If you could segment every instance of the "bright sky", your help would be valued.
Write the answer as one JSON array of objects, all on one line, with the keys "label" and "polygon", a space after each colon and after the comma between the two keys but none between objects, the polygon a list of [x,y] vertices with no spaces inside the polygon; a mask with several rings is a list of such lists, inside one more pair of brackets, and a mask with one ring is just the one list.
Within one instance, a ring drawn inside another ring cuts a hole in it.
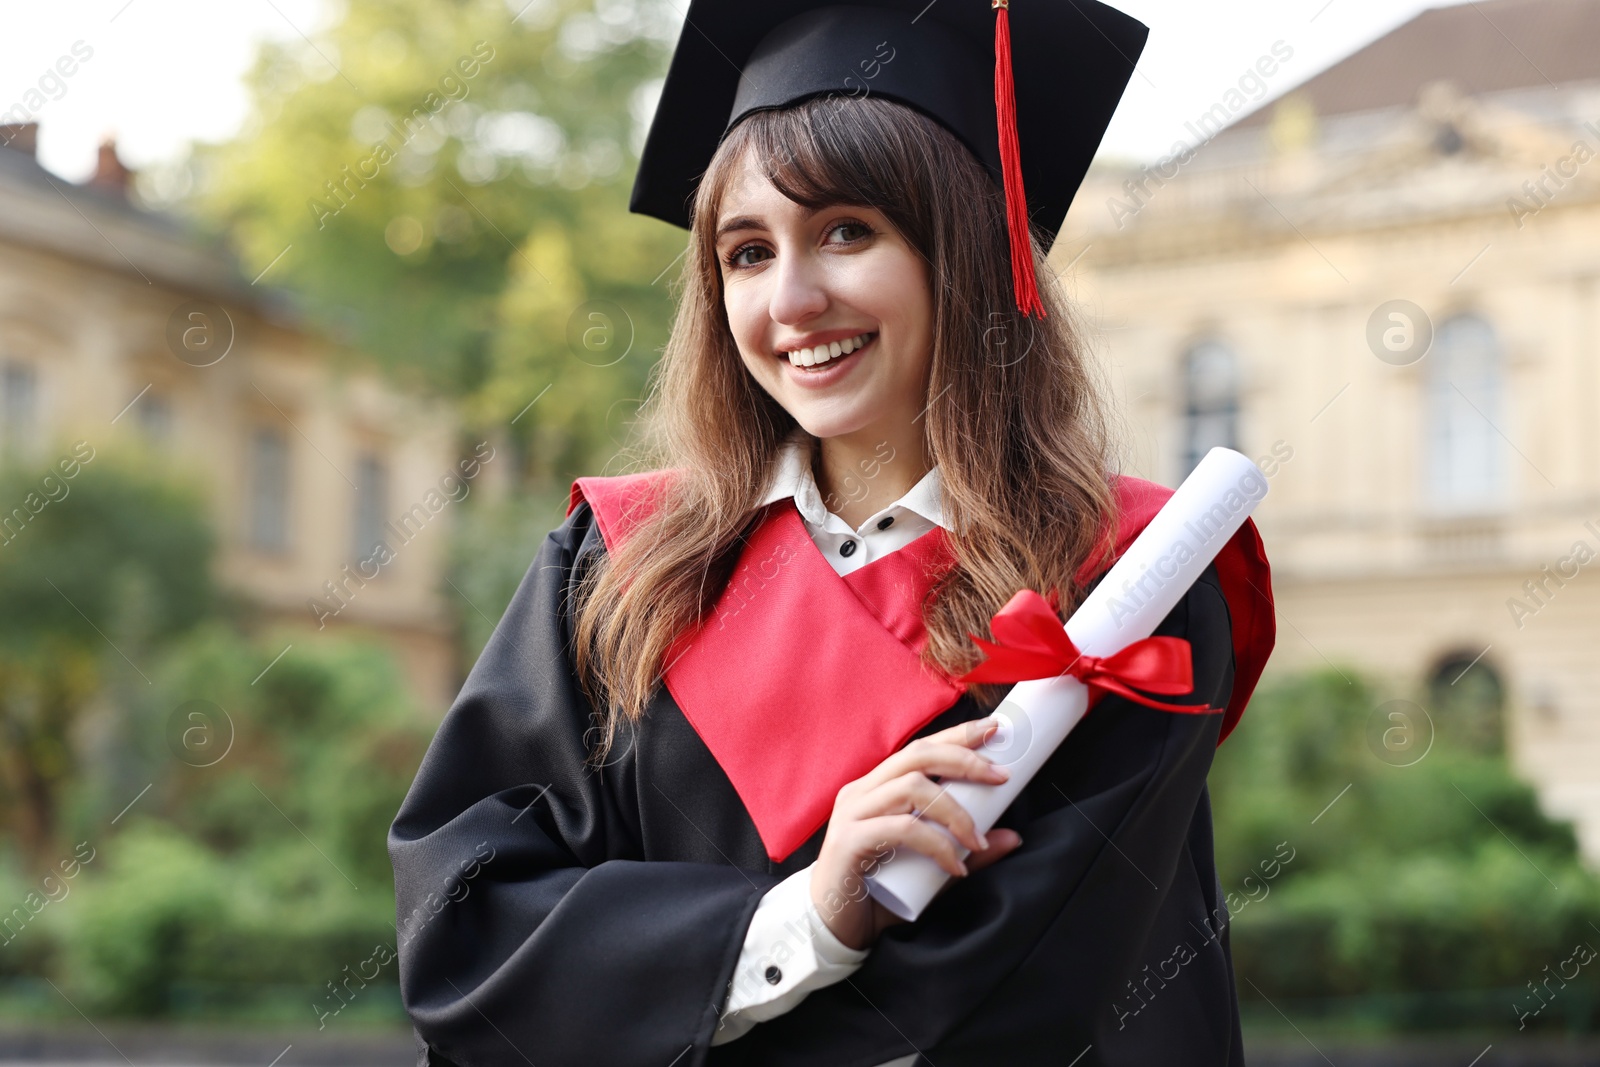
[{"label": "bright sky", "polygon": [[[68,179],[81,180],[92,170],[100,136],[114,131],[123,160],[137,170],[176,157],[188,140],[220,140],[239,130],[248,106],[241,80],[258,41],[312,36],[335,16],[337,0],[58,0],[47,3],[0,0],[0,113],[42,87],[40,160]],[[1293,55],[1265,86],[1265,95],[1275,96],[1426,8],[1447,0],[1112,0],[1119,7],[1152,26],[1151,39],[1105,143],[1106,151],[1152,160],[1168,152],[1177,138],[1187,138],[1185,123],[1214,105],[1280,40]],[[54,72],[58,60],[74,53],[92,52],[68,78]]]}]

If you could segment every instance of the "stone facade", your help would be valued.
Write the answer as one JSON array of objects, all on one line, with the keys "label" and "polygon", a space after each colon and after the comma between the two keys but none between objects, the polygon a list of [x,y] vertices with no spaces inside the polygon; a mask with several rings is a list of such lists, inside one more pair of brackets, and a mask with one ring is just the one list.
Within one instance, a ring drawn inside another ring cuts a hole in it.
[{"label": "stone facade", "polygon": [[[1600,54],[1539,30],[1542,18],[1600,20],[1595,0],[1506,0],[1425,12],[1427,40],[1482,33],[1465,22],[1516,13],[1516,40],[1498,46],[1528,52],[1522,81],[1498,68],[1496,88],[1472,92],[1473,71],[1413,87],[1395,63],[1430,64],[1386,38],[1186,154],[1146,167],[1097,164],[1079,195],[1051,258],[1081,309],[1127,423],[1127,469],[1175,485],[1210,444],[1228,444],[1263,460],[1272,489],[1257,518],[1274,565],[1280,639],[1269,673],[1334,664],[1374,671],[1392,692],[1428,707],[1472,687],[1481,694],[1503,693],[1504,743],[1551,815],[1574,818],[1588,862],[1600,861],[1600,348]],[[1434,706],[1435,731],[1457,727]],[[1371,86],[1389,84],[1395,99],[1375,98]],[[1554,84],[1535,72],[1562,69]],[[1389,36],[1416,36],[1414,23]]]},{"label": "stone facade", "polygon": [[[378,636],[392,648],[423,708],[438,713],[454,696],[459,680],[449,609],[440,590],[451,502],[439,483],[458,469],[456,422],[447,404],[396,390],[347,351],[299,325],[279,297],[240,275],[228,257],[163,216],[139,209],[127,196],[127,175],[108,144],[95,179],[81,187],[47,172],[33,159],[33,128],[0,126],[0,448],[12,458],[49,462],[80,438],[95,449],[141,447],[205,486],[220,544],[217,579],[259,606],[267,619],[305,629],[295,644],[340,627]],[[360,544],[377,536],[390,544],[394,559],[379,566]]]}]

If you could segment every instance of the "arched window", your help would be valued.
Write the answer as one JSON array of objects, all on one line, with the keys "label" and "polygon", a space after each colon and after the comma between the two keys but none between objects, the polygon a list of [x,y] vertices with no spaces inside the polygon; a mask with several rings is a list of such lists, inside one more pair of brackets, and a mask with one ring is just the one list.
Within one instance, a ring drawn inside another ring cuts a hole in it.
[{"label": "arched window", "polygon": [[1505,685],[1496,667],[1479,652],[1463,649],[1449,652],[1439,657],[1426,679],[1431,709],[1438,718],[1435,727],[1440,733],[1449,735],[1470,750],[1486,753],[1504,752]]},{"label": "arched window", "polygon": [[1238,448],[1239,380],[1238,361],[1231,349],[1216,340],[1206,340],[1193,345],[1185,354],[1182,369],[1184,393],[1183,476],[1187,476],[1212,447]]},{"label": "arched window", "polygon": [[1426,364],[1426,399],[1425,486],[1429,503],[1446,510],[1485,510],[1501,502],[1505,488],[1507,442],[1501,439],[1504,415],[1502,350],[1490,324],[1475,315],[1459,315],[1446,320],[1437,330]]}]

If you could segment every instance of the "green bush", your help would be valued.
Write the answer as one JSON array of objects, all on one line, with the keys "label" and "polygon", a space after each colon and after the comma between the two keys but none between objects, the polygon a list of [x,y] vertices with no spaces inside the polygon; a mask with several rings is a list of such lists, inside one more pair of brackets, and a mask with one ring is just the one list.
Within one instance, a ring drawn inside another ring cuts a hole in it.
[{"label": "green bush", "polygon": [[[365,990],[353,1015],[394,1009],[394,897],[385,835],[432,734],[432,722],[411,702],[392,654],[382,646],[333,633],[250,631],[261,622],[248,606],[217,593],[208,577],[213,538],[194,488],[133,456],[83,458],[69,489],[41,507],[0,554],[0,600],[11,609],[0,622],[0,723],[14,757],[0,769],[0,916],[11,914],[13,926],[0,936],[0,1011],[75,1015],[45,980],[53,981],[87,1012],[135,1016],[249,1016],[270,999],[304,1023],[342,1005],[333,990]],[[64,886],[51,872],[77,841],[95,853]],[[0,467],[0,486],[16,497],[43,476]],[[368,962],[385,945],[381,974]]]},{"label": "green bush", "polygon": [[164,828],[136,823],[120,834],[105,863],[111,865],[109,877],[84,876],[70,924],[63,929],[69,973],[94,1007],[117,1013],[153,1015],[164,1013],[168,992],[185,971],[195,953],[227,922],[234,879],[227,865],[189,839]]},{"label": "green bush", "polygon": [[[33,954],[11,974],[49,976],[66,986],[88,1011],[154,1017],[243,1014],[273,997],[301,1022],[311,1021],[319,999],[334,1010],[333,986],[359,992],[372,983],[387,991],[362,992],[364,1011],[395,1004],[393,875],[385,849],[386,833],[432,732],[406,696],[393,658],[381,648],[342,638],[302,639],[263,676],[261,670],[289,641],[283,634],[247,640],[222,623],[199,627],[152,664],[153,692],[130,709],[132,744],[112,754],[124,774],[131,768],[152,787],[114,828],[103,818],[88,833],[97,854],[75,881],[72,897],[45,910],[38,930],[28,929]],[[185,763],[169,719],[198,694],[225,716],[205,726],[216,747]],[[387,946],[378,975],[369,964],[379,946]]]},{"label": "green bush", "polygon": [[[393,947],[392,894],[380,892],[359,895],[348,892],[335,872],[324,873],[287,848],[261,850],[242,863],[217,854],[163,823],[138,821],[120,833],[102,870],[87,880],[69,923],[61,925],[67,978],[90,1008],[101,1013],[156,1017],[174,1015],[181,990],[199,988],[247,1002],[258,988],[293,987],[308,1005],[372,956],[376,945]],[[288,899],[277,892],[285,866],[302,868],[296,881],[316,884],[315,891]],[[372,980],[390,986],[396,979],[392,963]]]},{"label": "green bush", "polygon": [[[1370,739],[1383,733],[1377,690],[1347,669],[1278,680],[1260,691],[1239,728],[1219,751],[1211,778],[1220,877],[1235,906],[1231,940],[1243,1000],[1393,998],[1385,1020],[1390,1026],[1457,1025],[1467,1016],[1480,1025],[1518,1027],[1514,1000],[1537,1006],[1526,984],[1547,978],[1582,943],[1600,946],[1600,881],[1580,863],[1572,827],[1542,815],[1533,789],[1515,776],[1497,744],[1487,743],[1479,730],[1457,731],[1450,716],[1434,714],[1432,746],[1389,760]],[[1552,987],[1561,1008],[1531,1018],[1528,1025],[1595,1028],[1599,963]],[[1279,848],[1293,859],[1276,868],[1262,866]],[[1445,993],[1482,992],[1445,1008]]]}]

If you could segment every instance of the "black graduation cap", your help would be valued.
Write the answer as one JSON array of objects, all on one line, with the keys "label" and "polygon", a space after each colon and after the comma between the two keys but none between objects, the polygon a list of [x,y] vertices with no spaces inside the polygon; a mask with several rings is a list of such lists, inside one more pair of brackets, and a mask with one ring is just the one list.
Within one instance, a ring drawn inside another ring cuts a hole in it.
[{"label": "black graduation cap", "polygon": [[629,209],[687,228],[694,191],[724,135],[741,118],[754,110],[783,107],[817,95],[873,93],[915,107],[946,126],[969,147],[1006,192],[1018,307],[1041,315],[1020,205],[1026,201],[1028,221],[1050,247],[1103,136],[1149,35],[1146,25],[1096,0],[991,0],[903,0],[821,5],[805,0],[692,0],[638,168]]}]

